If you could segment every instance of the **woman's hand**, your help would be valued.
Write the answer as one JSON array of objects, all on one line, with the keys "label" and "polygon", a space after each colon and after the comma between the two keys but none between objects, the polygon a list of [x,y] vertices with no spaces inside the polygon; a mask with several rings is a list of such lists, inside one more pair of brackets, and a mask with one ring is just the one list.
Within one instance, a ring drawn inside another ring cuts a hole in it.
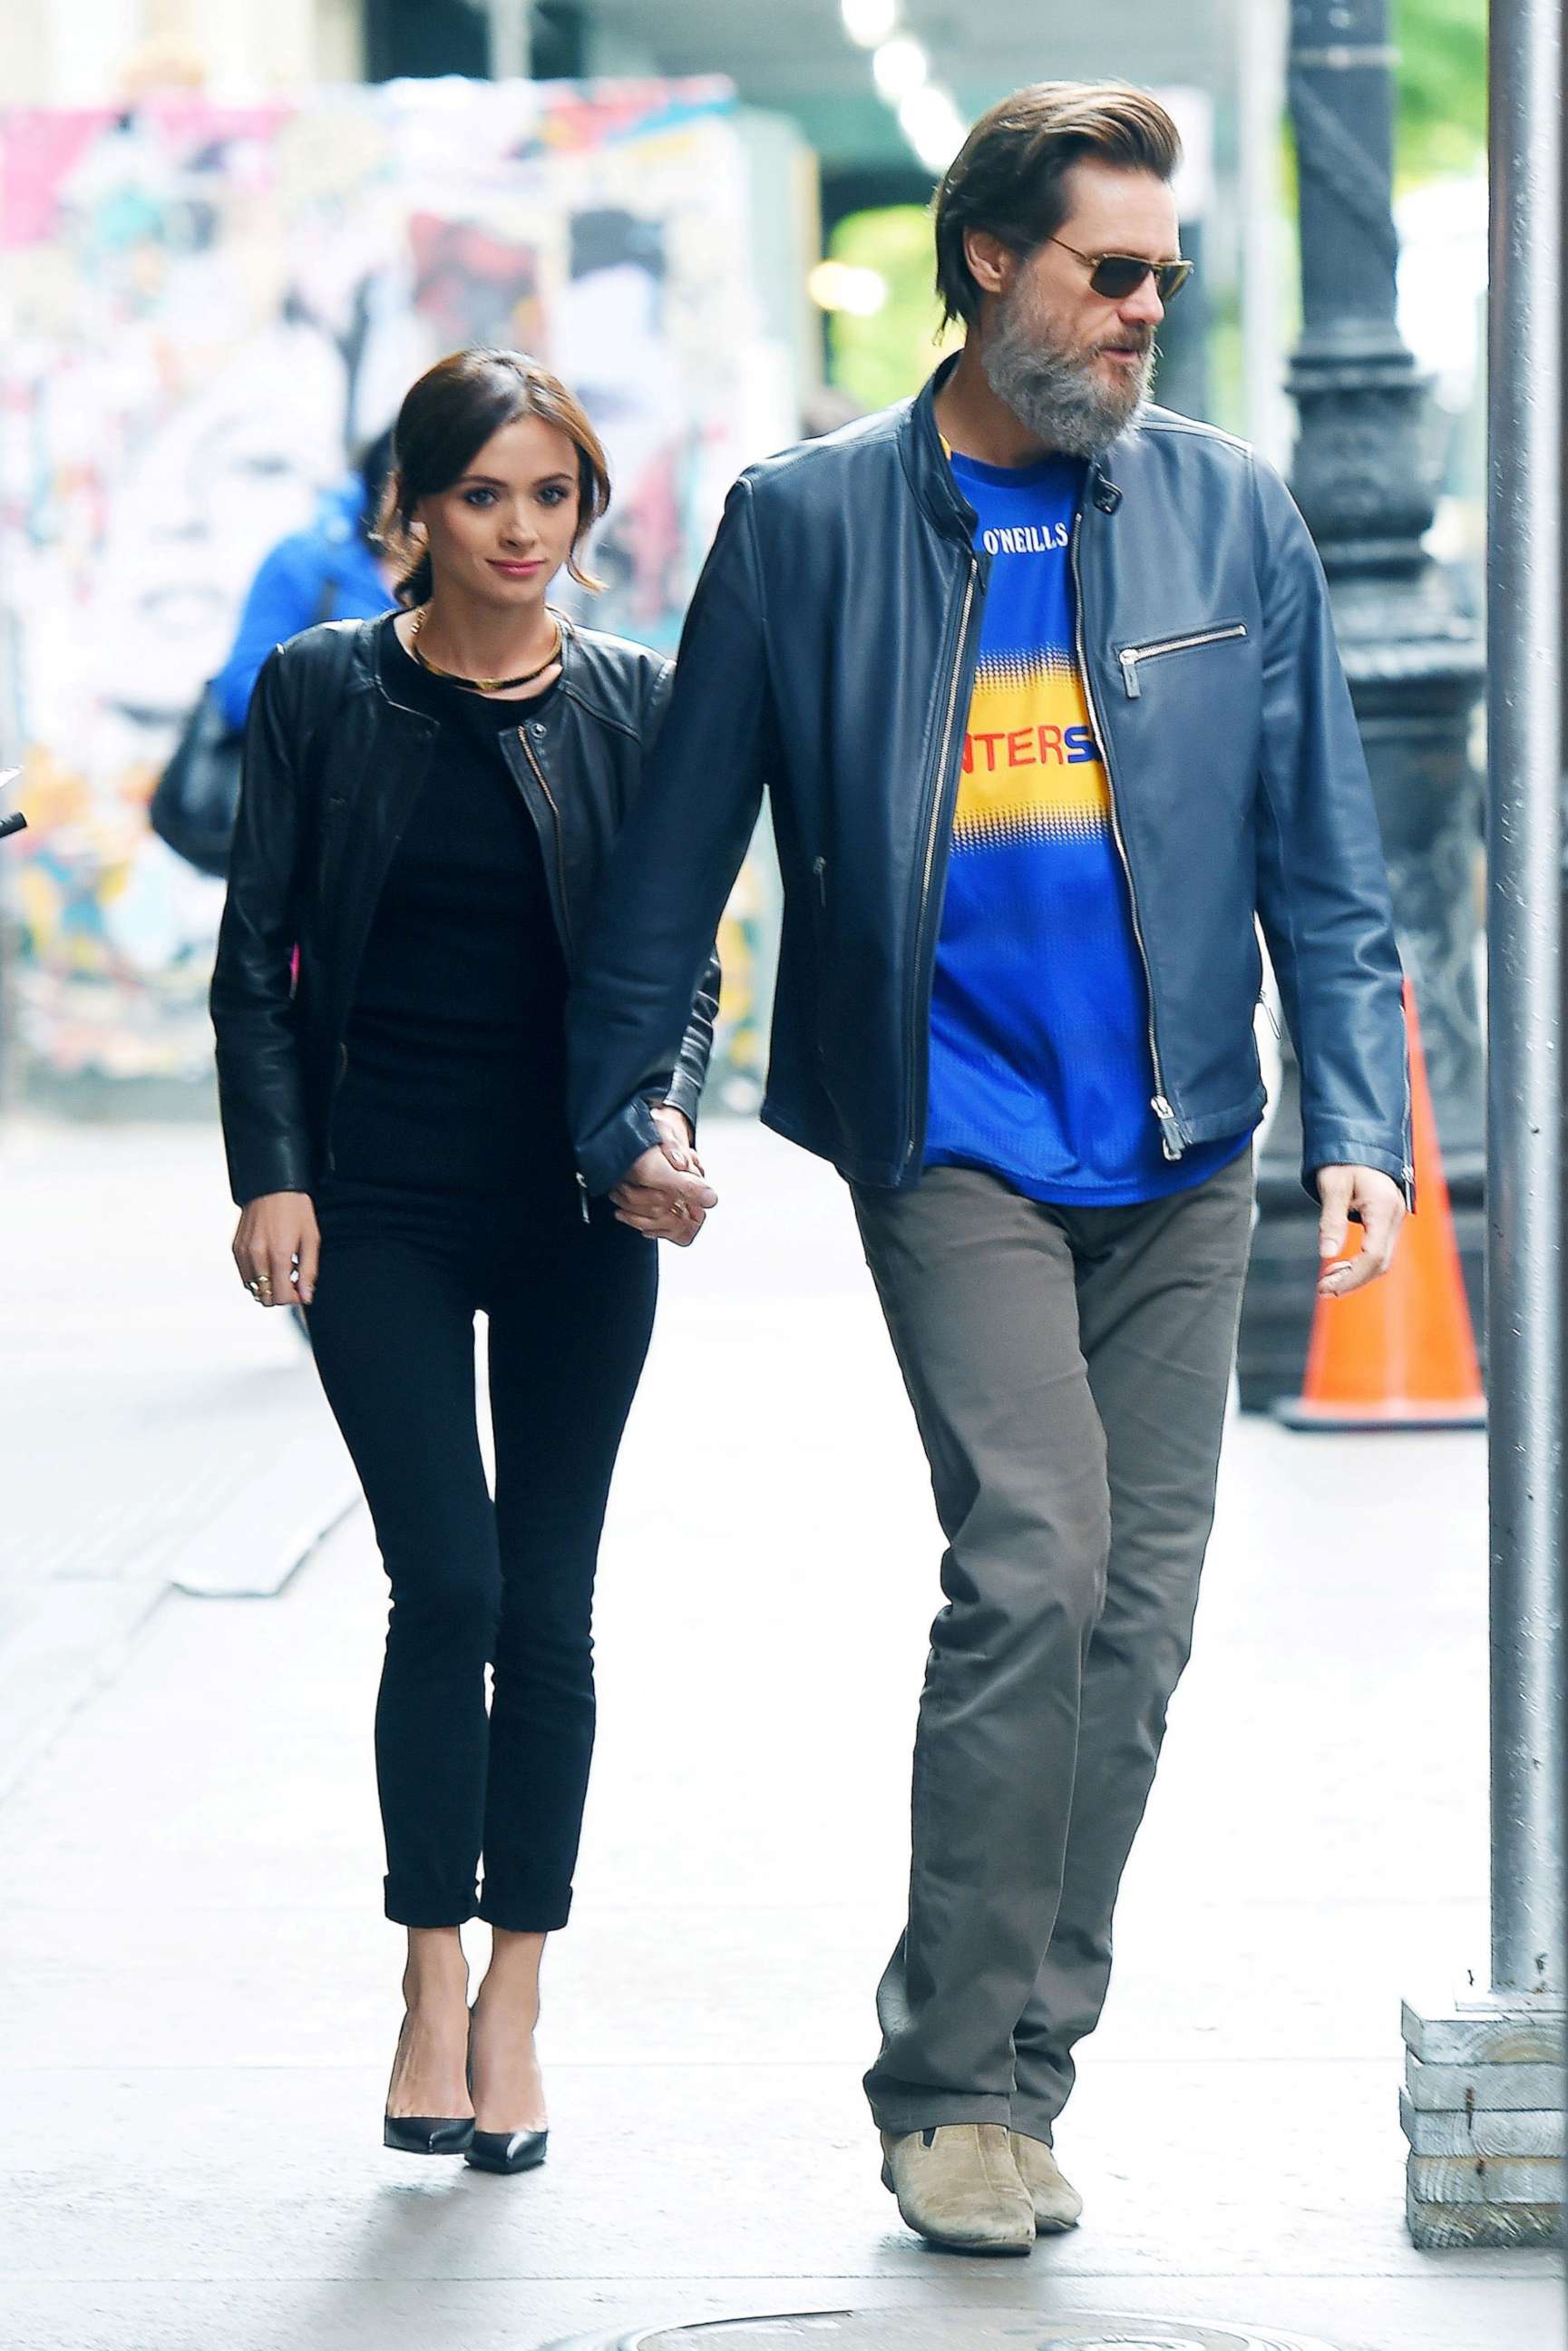
[{"label": "woman's hand", "polygon": [[650,1113],[660,1135],[660,1146],[670,1165],[678,1171],[701,1176],[706,1172],[695,1151],[695,1132],[685,1113],[666,1102],[650,1103]]},{"label": "woman's hand", "polygon": [[647,1237],[686,1248],[695,1239],[717,1196],[705,1181],[705,1171],[695,1151],[692,1128],[685,1114],[668,1103],[651,1103],[650,1112],[661,1141],[643,1155],[612,1193],[618,1220]]},{"label": "woman's hand", "polygon": [[319,1234],[312,1199],[304,1192],[279,1192],[254,1198],[242,1210],[233,1246],[233,1253],[243,1284],[263,1306],[311,1304],[319,1269]]}]

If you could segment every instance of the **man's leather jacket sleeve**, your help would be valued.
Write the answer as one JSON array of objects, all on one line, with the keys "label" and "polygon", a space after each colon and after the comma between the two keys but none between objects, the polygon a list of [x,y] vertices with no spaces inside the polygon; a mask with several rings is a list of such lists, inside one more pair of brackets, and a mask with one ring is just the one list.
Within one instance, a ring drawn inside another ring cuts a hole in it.
[{"label": "man's leather jacket sleeve", "polygon": [[1381,1169],[1410,1194],[1408,1079],[1400,965],[1376,814],[1349,692],[1339,657],[1322,570],[1304,522],[1278,475],[1260,465],[1255,471],[1259,506],[1260,583],[1263,624],[1258,868],[1258,909],[1301,1067],[1304,1185],[1315,1197],[1314,1176],[1324,1165],[1353,1164]]},{"label": "man's leather jacket sleeve", "polygon": [[676,1039],[685,1065],[697,987],[722,912],[752,837],[765,779],[768,720],[760,580],[749,483],[744,478],[734,486],[687,614],[668,716],[601,884],[568,1009],[569,1097],[579,1168],[592,1194],[610,1192],[641,1154],[659,1141],[643,1097],[649,1071],[670,1068]]},{"label": "man's leather jacket sleeve", "polygon": [[299,730],[286,692],[284,654],[277,649],[259,672],[246,722],[242,786],[210,1000],[215,1034],[220,1106],[233,1195],[237,1204],[277,1191],[310,1189],[312,1152],[297,1029],[292,967],[296,937],[297,882],[304,828],[299,772]]}]

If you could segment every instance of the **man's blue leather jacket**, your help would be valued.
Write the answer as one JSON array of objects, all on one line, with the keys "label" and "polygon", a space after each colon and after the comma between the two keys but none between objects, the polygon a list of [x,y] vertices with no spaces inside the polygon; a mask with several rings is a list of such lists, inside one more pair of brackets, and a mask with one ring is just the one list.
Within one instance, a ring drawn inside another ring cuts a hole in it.
[{"label": "man's blue leather jacket", "polygon": [[[951,821],[989,569],[933,417],[941,371],[915,400],[753,466],[735,485],[686,619],[671,705],[644,782],[598,893],[570,1010],[573,1123],[582,1180],[601,1194],[658,1138],[638,1091],[647,1070],[673,1061],[716,926],[768,788],[785,896],[765,1122],[865,1186],[900,1187],[918,1181],[923,1162],[930,992]],[[1091,467],[1073,549],[1082,671],[1106,767],[1150,994],[1151,1109],[1168,1153],[1251,1128],[1266,1101],[1254,1038],[1261,923],[1301,1064],[1305,1181],[1325,1163],[1362,1163],[1411,1186],[1407,1072],[1399,962],[1375,808],[1315,549],[1282,481],[1245,444],[1155,408]]]}]

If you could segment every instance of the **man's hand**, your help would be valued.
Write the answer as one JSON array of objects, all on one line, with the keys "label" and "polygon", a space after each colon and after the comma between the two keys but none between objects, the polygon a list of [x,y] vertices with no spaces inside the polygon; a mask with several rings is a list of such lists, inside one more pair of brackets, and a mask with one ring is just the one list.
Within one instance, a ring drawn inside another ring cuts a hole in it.
[{"label": "man's hand", "polygon": [[[1385,1274],[1393,1261],[1399,1231],[1406,1213],[1403,1196],[1397,1185],[1384,1172],[1359,1165],[1327,1165],[1315,1172],[1322,1208],[1319,1231],[1320,1258],[1323,1264],[1317,1294],[1329,1298],[1344,1297]],[[1353,1210],[1363,1226],[1363,1243],[1359,1255],[1342,1259]]]},{"label": "man's hand", "polygon": [[693,1146],[692,1129],[683,1113],[664,1102],[650,1106],[662,1142],[641,1155],[612,1195],[618,1220],[648,1236],[689,1247],[699,1232],[708,1209],[716,1205],[717,1195],[705,1180],[703,1168]]}]

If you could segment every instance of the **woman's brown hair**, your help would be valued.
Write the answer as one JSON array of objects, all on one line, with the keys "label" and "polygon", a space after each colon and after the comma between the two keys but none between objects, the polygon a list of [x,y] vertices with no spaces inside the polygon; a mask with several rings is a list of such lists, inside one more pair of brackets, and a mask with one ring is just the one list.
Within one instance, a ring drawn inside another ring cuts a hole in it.
[{"label": "woman's brown hair", "polygon": [[567,568],[571,578],[591,590],[603,586],[577,559],[579,547],[610,505],[611,486],[605,452],[581,405],[559,378],[525,352],[473,346],[446,355],[416,381],[403,400],[394,428],[392,465],[377,521],[376,542],[403,569],[395,590],[399,603],[408,609],[428,601],[434,581],[429,549],[413,531],[418,502],[457,483],[494,434],[518,417],[534,416],[567,434],[577,453],[579,517]]},{"label": "woman's brown hair", "polygon": [[970,228],[988,231],[1021,257],[1056,234],[1068,218],[1071,202],[1066,178],[1073,164],[1091,156],[1119,169],[1148,172],[1168,183],[1182,158],[1179,132],[1168,111],[1150,92],[1124,82],[1061,82],[1028,85],[999,102],[977,122],[946,172],[935,199],[936,289],[944,307],[944,322],[960,319],[972,326],[979,313],[979,296],[965,252],[965,235]]}]

